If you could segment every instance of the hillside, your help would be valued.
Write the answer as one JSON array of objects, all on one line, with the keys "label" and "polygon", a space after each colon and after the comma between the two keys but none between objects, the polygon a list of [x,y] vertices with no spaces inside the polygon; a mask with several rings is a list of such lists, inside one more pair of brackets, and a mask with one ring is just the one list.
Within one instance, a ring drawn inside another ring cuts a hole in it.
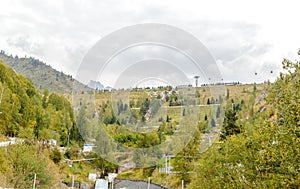
[{"label": "hillside", "polygon": [[78,145],[83,141],[79,135],[72,106],[68,100],[63,96],[55,93],[49,93],[48,89],[42,93],[34,87],[33,83],[28,79],[19,74],[7,66],[0,59],[0,142],[2,142],[0,149],[0,188],[5,181],[6,185],[15,188],[28,188],[31,186],[34,173],[38,175],[40,182],[41,188],[47,188],[57,183],[59,178],[63,177],[58,170],[59,166],[53,165],[62,159],[61,154],[47,148],[48,141],[55,140],[58,146]]},{"label": "hillside", "polygon": [[7,55],[4,51],[0,51],[0,60],[3,60],[3,62],[12,68],[18,73],[23,75],[28,78],[31,79],[37,89],[42,90],[47,89],[53,92],[62,93],[60,94],[72,93],[72,89],[74,93],[82,93],[82,91],[86,92],[91,90],[90,88],[81,83],[74,79],[71,75],[67,75],[54,69],[49,65],[47,65],[37,59],[31,57],[29,58],[20,58]]},{"label": "hillside", "polygon": [[256,106],[266,107],[264,111],[254,111],[254,114],[247,120],[239,120],[229,123],[233,120],[228,115],[224,118],[230,121],[225,122],[224,127],[230,125],[231,129],[240,125],[243,129],[241,133],[235,132],[235,134],[228,135],[219,143],[214,144],[211,149],[197,160],[195,171],[196,173],[190,178],[191,182],[188,188],[291,188],[300,188],[300,166],[299,162],[300,152],[300,133],[300,118],[299,114],[300,106],[299,102],[300,97],[299,93],[300,89],[300,62],[284,59],[283,64],[283,68],[286,74],[281,73],[280,77],[273,83],[268,86],[267,94],[265,96],[265,104],[256,103],[253,109],[259,110]]},{"label": "hillside", "polygon": [[[300,130],[299,104],[300,70],[300,61],[293,62],[286,59],[283,62],[283,71],[274,83],[226,86],[228,94],[218,99],[222,111],[224,107],[224,118],[221,131],[216,129],[220,120],[216,109],[211,112],[200,105],[198,128],[192,140],[174,157],[170,156],[169,160],[163,156],[158,156],[159,160],[155,166],[149,168],[133,169],[120,173],[118,177],[146,181],[150,177],[152,182],[175,188],[181,188],[182,180],[186,188],[300,188],[299,162],[300,152]],[[144,89],[130,91],[129,100],[119,99],[107,92],[100,92],[94,95],[94,100],[91,96],[81,94],[73,96],[80,112],[81,122],[88,126],[83,130],[88,138],[95,139],[98,147],[103,141],[102,132],[96,132],[92,125],[100,122],[105,131],[119,143],[129,147],[137,148],[154,146],[171,138],[174,133],[178,133],[176,129],[181,127],[180,120],[188,116],[188,110],[184,114],[180,104],[180,98],[175,91],[170,93],[166,87],[159,89]],[[199,87],[191,98],[195,99],[195,104],[210,105],[217,101],[210,96],[206,87]],[[139,122],[147,126],[156,125],[152,131],[145,134],[131,132],[128,128],[132,128],[130,124]],[[165,116],[159,112],[159,117],[155,117],[154,109],[155,101],[163,96],[162,94],[170,94],[161,107],[165,108]],[[130,159],[138,164],[145,162],[148,158],[141,158],[137,154]],[[153,115],[149,119],[145,118],[150,108]],[[103,148],[97,148],[98,152],[103,152]],[[118,160],[122,154],[118,152]],[[195,114],[195,108],[191,114]],[[95,108],[98,112],[96,117]],[[113,149],[113,145],[108,147]]]},{"label": "hillside", "polygon": [[[27,143],[18,146],[11,145],[7,154],[4,148],[0,149],[0,183],[10,179],[8,186],[30,186],[33,175],[37,171],[43,187],[52,186],[62,181],[71,182],[70,175],[74,175],[76,181],[86,182],[88,173],[100,172],[103,179],[109,173],[119,170],[119,178],[145,180],[150,177],[152,182],[175,188],[180,188],[183,181],[185,188],[300,188],[299,165],[298,160],[300,156],[299,129],[300,121],[299,110],[300,65],[299,61],[294,62],[284,59],[283,64],[284,73],[273,83],[226,86],[226,93],[215,97],[211,94],[208,86],[201,86],[182,101],[179,90],[168,87],[164,87],[149,89],[134,89],[129,92],[121,90],[117,91],[98,91],[94,94],[58,95],[46,90],[42,93],[36,89],[31,81],[17,74],[0,60],[0,139],[7,141],[9,136],[25,139]],[[149,157],[144,156],[148,152],[130,151],[126,149],[146,149],[164,144],[172,140],[166,153],[171,154],[165,158],[163,148],[151,153],[156,155]],[[188,131],[186,126],[195,128],[191,138],[185,146],[180,143],[185,139],[173,140],[183,131]],[[93,143],[96,147],[92,153],[80,153],[79,147],[83,140]],[[59,146],[65,147],[66,151],[62,152],[43,146],[48,139],[56,139]],[[126,172],[117,165],[124,165],[135,162]],[[181,145],[180,151],[176,155],[170,150]],[[113,143],[105,138],[107,133],[117,143]],[[96,161],[82,162],[77,160],[86,160],[93,157]],[[68,160],[74,160],[71,168],[67,165]],[[22,165],[27,165],[31,166],[38,165],[32,170]],[[191,88],[181,89],[183,92],[192,91]],[[122,91],[129,95],[127,99],[123,97]],[[135,165],[142,168],[134,170]],[[192,104],[184,107],[184,103]],[[71,105],[68,98],[73,100]],[[25,154],[19,159],[20,154]],[[107,155],[104,159],[101,155]],[[148,167],[143,165],[152,165]]]}]

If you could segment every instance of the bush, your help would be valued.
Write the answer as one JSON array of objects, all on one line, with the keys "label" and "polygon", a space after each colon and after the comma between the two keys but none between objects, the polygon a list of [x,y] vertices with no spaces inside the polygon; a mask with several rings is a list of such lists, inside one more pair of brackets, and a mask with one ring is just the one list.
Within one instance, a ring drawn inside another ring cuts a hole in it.
[{"label": "bush", "polygon": [[57,164],[62,160],[62,156],[58,149],[56,148],[54,148],[51,153],[50,155],[50,159],[56,164]]}]

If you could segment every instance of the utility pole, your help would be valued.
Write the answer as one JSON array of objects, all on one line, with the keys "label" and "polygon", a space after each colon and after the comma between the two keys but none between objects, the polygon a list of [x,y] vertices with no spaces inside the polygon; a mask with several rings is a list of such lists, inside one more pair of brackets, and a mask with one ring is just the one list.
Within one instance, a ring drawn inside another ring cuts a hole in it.
[{"label": "utility pole", "polygon": [[74,189],[74,175],[72,175],[72,189]]},{"label": "utility pole", "polygon": [[150,189],[150,177],[148,177],[148,189]]},{"label": "utility pole", "polygon": [[168,173],[168,157],[166,153],[166,168],[165,169],[167,175]]},{"label": "utility pole", "polygon": [[34,175],[33,188],[34,189],[35,189],[36,179],[36,172]]}]

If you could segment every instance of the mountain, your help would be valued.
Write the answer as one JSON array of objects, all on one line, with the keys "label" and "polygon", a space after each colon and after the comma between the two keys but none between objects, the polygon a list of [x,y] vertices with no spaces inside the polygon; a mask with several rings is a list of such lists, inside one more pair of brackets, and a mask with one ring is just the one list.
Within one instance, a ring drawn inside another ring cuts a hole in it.
[{"label": "mountain", "polygon": [[17,73],[21,74],[30,79],[31,79],[37,89],[42,90],[47,88],[50,91],[64,94],[67,93],[81,93],[88,92],[92,91],[92,89],[76,80],[70,75],[67,75],[54,69],[49,65],[47,65],[39,60],[32,57],[26,58],[18,58],[18,56],[13,57],[12,55],[7,55],[2,49],[0,52],[0,60],[4,61],[8,66],[14,69]]},{"label": "mountain", "polygon": [[104,85],[99,82],[100,81],[95,81],[91,80],[88,85],[88,87],[93,88],[91,89],[102,90],[104,89]]},{"label": "mountain", "polygon": [[96,81],[90,80],[90,81],[88,85],[89,88],[100,91],[111,91],[113,88],[109,86],[106,86],[106,87],[98,81]]}]

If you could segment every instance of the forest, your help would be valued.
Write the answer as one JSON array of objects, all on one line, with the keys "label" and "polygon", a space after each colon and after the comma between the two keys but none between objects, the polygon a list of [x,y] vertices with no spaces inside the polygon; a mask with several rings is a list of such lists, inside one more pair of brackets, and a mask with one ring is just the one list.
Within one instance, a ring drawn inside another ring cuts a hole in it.
[{"label": "forest", "polygon": [[[267,82],[259,84],[227,86],[224,94],[217,96],[210,96],[209,87],[205,86],[195,88],[189,97],[182,97],[178,89],[170,87],[162,87],[151,89],[133,89],[130,93],[128,99],[123,99],[112,92],[104,92],[96,91],[92,94],[58,94],[45,89],[41,91],[35,88],[33,82],[19,74],[0,61],[0,141],[6,141],[10,138],[23,139],[20,143],[0,148],[0,182],[7,186],[16,188],[31,187],[33,177],[36,172],[40,181],[39,188],[48,188],[56,185],[62,180],[70,182],[70,175],[75,175],[77,181],[87,181],[88,172],[102,172],[103,177],[109,172],[114,172],[118,170],[118,165],[108,161],[109,157],[103,157],[103,152],[109,152],[119,150],[121,146],[138,149],[154,147],[169,141],[186,127],[180,123],[184,120],[188,120],[186,125],[195,127],[191,137],[177,154],[169,160],[171,168],[168,172],[159,170],[165,166],[162,148],[157,151],[155,165],[133,168],[119,173],[120,178],[144,180],[151,176],[153,182],[173,188],[180,188],[183,180],[186,188],[300,188],[300,182],[300,93],[300,62],[284,59],[282,63],[283,71],[274,83]],[[122,154],[107,154],[118,158],[123,163],[134,161],[138,165],[147,165],[142,156],[131,154],[122,159]],[[94,143],[97,147],[94,152],[86,154],[80,153],[83,143]],[[75,164],[71,167],[67,166],[66,160],[75,160],[79,158],[95,158],[94,161]],[[105,143],[103,131],[109,135],[115,143]],[[49,145],[50,139],[55,139],[58,143],[56,147]],[[62,147],[66,149],[63,153],[57,149]],[[198,122],[193,122],[194,117],[198,118]],[[150,126],[156,128],[149,131]],[[192,108],[186,108],[188,103]],[[182,144],[175,142],[174,146]]]}]

